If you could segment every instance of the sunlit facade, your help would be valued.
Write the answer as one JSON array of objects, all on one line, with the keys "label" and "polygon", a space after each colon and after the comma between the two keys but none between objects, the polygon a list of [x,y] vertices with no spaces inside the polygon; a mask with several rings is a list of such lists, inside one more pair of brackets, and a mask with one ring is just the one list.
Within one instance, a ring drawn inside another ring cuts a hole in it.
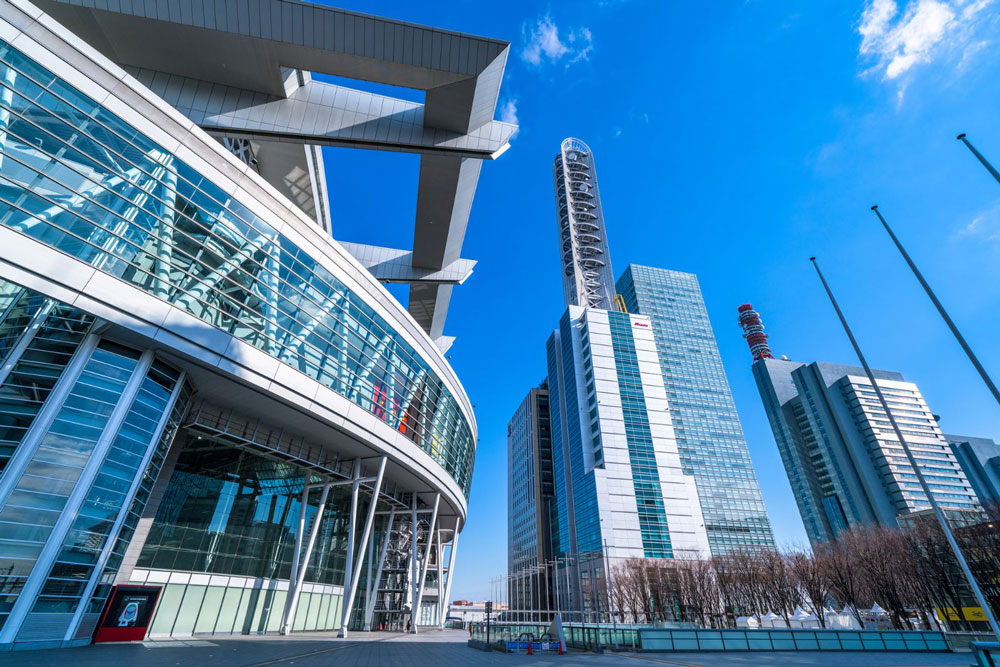
[{"label": "sunlit facade", "polygon": [[[445,306],[432,310],[438,292],[410,276],[429,300],[433,325],[406,311],[362,264],[331,238],[318,148],[307,140],[288,154],[264,141],[228,136],[190,121],[190,97],[154,94],[159,75],[132,62],[121,34],[121,62],[113,62],[87,44],[89,21],[61,23],[27,3],[3,4],[0,16],[0,650],[88,644],[115,586],[140,585],[158,589],[147,636],[363,629],[443,624],[460,531],[463,526],[476,448],[476,425],[467,395],[441,352],[450,342],[439,337]],[[130,9],[98,3],[91,9],[44,1],[62,21],[90,11],[98,24],[114,13],[142,29],[187,30],[167,17],[125,15]],[[309,93],[309,73],[282,70],[289,100]],[[282,192],[280,172],[300,164],[310,166],[296,193]],[[302,10],[342,21],[382,20],[304,4]],[[172,45],[150,41],[140,55],[163,55]],[[331,45],[326,65],[335,70],[340,46]],[[162,61],[165,68],[186,66],[180,58]],[[288,32],[288,54],[300,57]],[[467,155],[446,159],[477,163]]]},{"label": "sunlit facade", "polygon": [[616,284],[629,312],[645,315],[650,318],[678,450],[685,472],[695,478],[712,554],[723,555],[738,550],[775,549],[773,535],[750,456],[697,278],[692,274],[630,264]]},{"label": "sunlit facade", "polygon": [[649,319],[645,316],[570,306],[547,342],[547,353],[554,491],[552,507],[551,549],[554,557],[564,559],[566,584],[557,595],[560,609],[577,609],[592,603],[580,597],[590,578],[630,558],[696,558],[709,556],[709,545],[694,478],[682,470]]},{"label": "sunlit facade", "polygon": [[[897,526],[905,515],[930,510],[930,504],[869,380],[861,368],[820,362],[807,363],[766,358],[753,363],[753,372],[809,538],[813,543],[834,540],[843,531],[860,526],[873,525]],[[896,372],[873,370],[875,377],[893,416],[938,504],[947,510],[970,511],[980,507],[978,497],[917,386]]]}]

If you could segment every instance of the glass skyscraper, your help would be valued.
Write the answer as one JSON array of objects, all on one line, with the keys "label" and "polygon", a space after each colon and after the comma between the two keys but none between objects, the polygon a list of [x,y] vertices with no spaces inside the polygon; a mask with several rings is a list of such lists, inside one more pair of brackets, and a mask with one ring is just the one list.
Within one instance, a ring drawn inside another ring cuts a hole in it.
[{"label": "glass skyscraper", "polygon": [[576,609],[593,603],[579,598],[581,587],[586,587],[589,576],[631,558],[693,558],[708,556],[709,545],[693,476],[683,473],[675,441],[649,319],[644,316],[570,305],[547,343],[547,353],[554,498],[551,535],[553,556],[568,558],[575,570],[557,596],[561,609]]},{"label": "glass skyscraper", "polygon": [[693,274],[630,264],[616,284],[629,312],[648,316],[651,323],[678,450],[684,473],[694,476],[712,555],[718,555],[742,548],[775,548],[773,536],[750,457],[697,279]]},{"label": "glass skyscraper", "polygon": [[550,537],[551,523],[550,506],[553,495],[552,451],[548,387],[544,383],[539,387],[531,389],[508,424],[508,567],[511,572],[520,573],[519,581],[510,585],[510,609],[539,608],[547,603],[550,588],[548,576],[544,576],[538,567],[552,558]]},{"label": "glass skyscraper", "polygon": [[[930,505],[863,369],[856,367],[821,362],[805,363],[784,359],[762,358],[753,363],[753,372],[809,538],[813,543],[835,539],[844,530],[870,525],[896,526],[905,515],[930,509]],[[974,511],[979,505],[976,494],[918,387],[896,372],[872,370],[891,411],[938,503],[947,510]]]}]

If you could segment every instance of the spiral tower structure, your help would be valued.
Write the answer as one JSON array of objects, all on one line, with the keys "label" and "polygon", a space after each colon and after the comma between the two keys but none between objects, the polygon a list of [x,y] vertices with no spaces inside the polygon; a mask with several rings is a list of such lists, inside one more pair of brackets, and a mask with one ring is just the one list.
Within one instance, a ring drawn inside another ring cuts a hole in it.
[{"label": "spiral tower structure", "polygon": [[743,331],[743,336],[746,340],[755,362],[765,358],[774,358],[767,342],[768,335],[764,333],[764,327],[758,312],[754,310],[751,304],[743,304],[738,309],[738,321]]},{"label": "spiral tower structure", "polygon": [[559,225],[561,261],[563,272],[563,285],[566,304],[614,310],[614,278],[608,249],[604,219],[598,187],[592,151],[582,140],[567,137],[563,142],[554,163],[554,182]]}]

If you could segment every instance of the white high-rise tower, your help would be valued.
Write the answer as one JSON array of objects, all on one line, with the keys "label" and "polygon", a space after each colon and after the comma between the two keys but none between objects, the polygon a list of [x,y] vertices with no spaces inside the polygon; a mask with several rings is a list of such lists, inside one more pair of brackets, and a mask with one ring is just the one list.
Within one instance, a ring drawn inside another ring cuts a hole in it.
[{"label": "white high-rise tower", "polygon": [[603,212],[598,188],[592,150],[579,139],[567,138],[562,143],[553,167],[559,226],[565,304],[609,310],[614,310],[615,282],[608,249]]}]

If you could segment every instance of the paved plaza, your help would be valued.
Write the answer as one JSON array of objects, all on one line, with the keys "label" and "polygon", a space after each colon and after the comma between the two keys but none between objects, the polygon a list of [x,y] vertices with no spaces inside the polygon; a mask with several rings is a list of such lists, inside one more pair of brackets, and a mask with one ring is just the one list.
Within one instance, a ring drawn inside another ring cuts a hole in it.
[{"label": "paved plaza", "polygon": [[333,633],[303,633],[291,637],[259,636],[153,641],[125,644],[108,644],[69,649],[5,653],[0,654],[0,666],[37,666],[110,667],[114,665],[141,665],[145,667],[170,667],[193,665],[216,667],[259,667],[285,665],[301,667],[332,665],[339,667],[482,667],[498,665],[530,665],[534,667],[555,667],[573,665],[588,667],[655,667],[665,665],[689,667],[759,666],[768,665],[813,667],[841,665],[882,667],[919,667],[941,665],[973,665],[972,654],[858,653],[628,653],[599,655],[575,652],[565,655],[532,656],[482,652],[466,647],[467,632],[453,630],[439,631],[432,630],[415,636],[392,633],[359,634],[349,639],[337,639]]}]

